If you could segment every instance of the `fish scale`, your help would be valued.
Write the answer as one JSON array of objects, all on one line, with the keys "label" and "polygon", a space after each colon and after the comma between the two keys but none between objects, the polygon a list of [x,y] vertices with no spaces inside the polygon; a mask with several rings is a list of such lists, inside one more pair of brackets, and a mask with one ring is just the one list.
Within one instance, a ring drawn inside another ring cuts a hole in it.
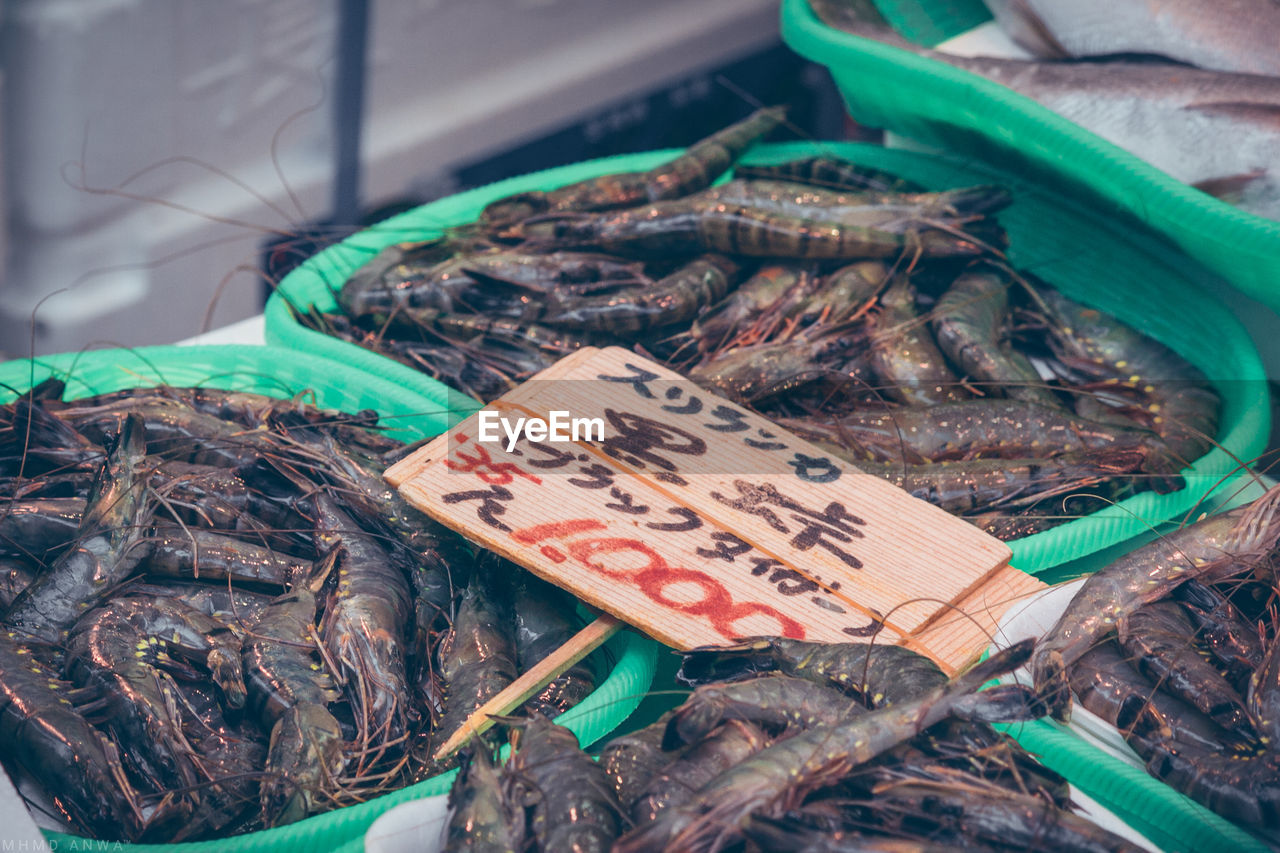
[{"label": "fish scale", "polygon": [[998,23],[1015,42],[1039,57],[1051,59],[1126,54],[1156,54],[1208,69],[1280,76],[1280,5],[1271,0],[1216,0],[1211,5],[1199,0],[984,0]]},{"label": "fish scale", "polygon": [[[1175,64],[1146,61],[1079,62],[1037,61],[961,56],[922,48],[904,39],[884,25],[859,19],[835,0],[809,0],[816,13],[831,26],[924,56],[978,75],[1016,91],[1188,184],[1211,182],[1232,187],[1234,204],[1253,214],[1280,219],[1280,76],[1206,70]],[[1267,50],[1280,62],[1280,25],[1274,25]],[[1215,6],[1214,19],[1227,16]]]}]

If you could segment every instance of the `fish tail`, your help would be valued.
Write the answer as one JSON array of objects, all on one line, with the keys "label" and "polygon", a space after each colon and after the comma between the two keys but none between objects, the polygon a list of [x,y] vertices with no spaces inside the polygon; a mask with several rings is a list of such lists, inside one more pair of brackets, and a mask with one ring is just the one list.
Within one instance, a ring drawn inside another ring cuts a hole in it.
[{"label": "fish tail", "polygon": [[1260,555],[1270,550],[1280,538],[1280,484],[1269,489],[1265,494],[1250,505],[1227,537],[1226,550],[1238,556]]}]

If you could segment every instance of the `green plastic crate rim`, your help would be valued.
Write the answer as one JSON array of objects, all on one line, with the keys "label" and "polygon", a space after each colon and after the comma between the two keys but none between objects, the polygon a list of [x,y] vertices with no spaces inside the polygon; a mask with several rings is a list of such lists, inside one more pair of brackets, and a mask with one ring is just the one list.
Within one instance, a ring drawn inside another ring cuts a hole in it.
[{"label": "green plastic crate rim", "polygon": [[[1280,222],[1252,215],[1194,189],[1022,95],[976,75],[906,51],[828,27],[815,16],[805,0],[781,0],[781,32],[784,42],[804,57],[829,67],[853,119],[982,162],[1000,165],[1062,195],[1070,195],[1108,215],[1145,223],[1244,293],[1280,311]],[[922,3],[909,20],[905,11],[910,3],[881,1],[877,4],[895,24],[909,23],[904,35],[932,44],[935,35],[953,35],[976,15],[969,3]]]},{"label": "green plastic crate rim", "polygon": [[[1236,468],[1238,459],[1251,459],[1264,449],[1270,429],[1270,409],[1264,371],[1251,340],[1235,318],[1201,291],[1195,282],[1201,268],[1143,229],[1108,220],[1070,203],[1049,198],[1028,182],[957,158],[847,143],[787,143],[757,147],[744,161],[755,163],[779,162],[823,152],[891,171],[938,189],[977,183],[999,182],[1014,190],[1016,202],[999,216],[1010,234],[1012,262],[1035,272],[1070,296],[1113,314],[1169,346],[1200,368],[1214,383],[1223,399],[1217,447],[1184,472],[1187,488],[1165,496],[1147,492],[1048,531],[1012,541],[1013,565],[1030,573],[1041,572],[1124,541],[1193,508],[1203,494]],[[454,400],[453,412],[463,415],[478,404],[421,373],[356,345],[310,330],[297,323],[288,306],[336,311],[334,292],[350,273],[388,244],[436,235],[442,227],[472,222],[487,202],[517,191],[552,188],[592,176],[654,167],[679,152],[663,151],[606,158],[522,176],[449,197],[386,220],[315,256],[284,279],[265,309],[267,341],[338,360],[410,388],[425,388],[432,398]]]},{"label": "green plastic crate rim", "polygon": [[1199,853],[1203,851],[1230,850],[1236,853],[1268,853],[1272,848],[1253,835],[1151,776],[1144,770],[1130,765],[1096,748],[1056,722],[1040,720],[1028,723],[996,725],[1015,739],[1045,765],[1061,775],[1082,792],[1095,800],[1167,853]]},{"label": "green plastic crate rim", "polygon": [[[285,399],[310,390],[317,406],[352,412],[374,408],[387,424],[396,423],[405,441],[428,437],[443,431],[448,423],[438,397],[368,375],[341,363],[274,347],[227,346],[162,346],[68,353],[0,363],[0,403],[11,401],[18,393],[54,375],[67,379],[66,399],[128,388],[165,384],[251,391]],[[332,850],[362,840],[364,832],[380,814],[403,802],[448,792],[456,770],[368,801],[319,815],[285,826],[216,840],[174,844],[106,844],[106,848],[133,853],[231,853],[264,850],[280,853]],[[607,647],[616,663],[606,679],[580,704],[556,719],[575,733],[584,745],[590,745],[618,727],[637,707],[652,683],[657,657],[657,643],[626,630],[611,640]],[[84,838],[48,831],[45,836],[60,849],[88,849]]]}]

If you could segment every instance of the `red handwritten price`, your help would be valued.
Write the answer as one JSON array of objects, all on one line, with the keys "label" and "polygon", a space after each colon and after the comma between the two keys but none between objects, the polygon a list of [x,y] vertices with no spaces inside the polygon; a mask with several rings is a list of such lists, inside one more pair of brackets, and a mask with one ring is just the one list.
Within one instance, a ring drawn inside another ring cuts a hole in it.
[{"label": "red handwritten price", "polygon": [[[652,601],[664,607],[707,619],[713,628],[727,639],[744,636],[737,623],[749,616],[760,614],[776,621],[776,630],[765,632],[796,639],[805,639],[806,633],[803,625],[775,608],[758,602],[734,603],[725,585],[706,572],[670,565],[657,551],[637,539],[614,537],[567,538],[581,533],[608,530],[607,525],[591,519],[576,519],[568,521],[537,525],[512,532],[512,538],[521,543],[536,544],[550,538],[565,540],[569,556],[603,576],[633,584]],[[665,593],[667,589],[687,586],[697,587],[698,596],[691,600]],[[544,545],[539,551],[553,561],[564,561],[564,555]],[[632,566],[624,560],[607,560],[607,558],[638,554],[644,561]]]},{"label": "red handwritten price", "polygon": [[[1004,544],[887,483],[832,458],[756,415],[709,394],[667,370],[621,349],[581,350],[491,405],[486,411],[531,422],[556,411],[603,422],[605,431],[589,440],[480,442],[476,416],[390,469],[386,476],[414,504],[451,527],[673,647],[684,648],[758,635],[778,635],[828,642],[876,635],[878,641],[910,643],[930,653],[922,638],[999,574],[1002,593],[1019,588]],[[999,614],[993,611],[955,629],[936,659],[955,664],[978,648]]]}]

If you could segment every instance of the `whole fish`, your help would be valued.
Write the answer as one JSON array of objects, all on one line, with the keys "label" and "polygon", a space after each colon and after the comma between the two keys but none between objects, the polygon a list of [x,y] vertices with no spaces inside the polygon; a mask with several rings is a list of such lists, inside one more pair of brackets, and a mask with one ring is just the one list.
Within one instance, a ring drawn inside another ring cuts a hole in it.
[{"label": "whole fish", "polygon": [[[923,48],[906,41],[884,25],[869,18],[860,0],[810,0],[813,9],[828,25],[930,58],[979,75],[1016,91],[1190,185],[1198,185],[1256,215],[1280,219],[1280,77],[1204,70],[1175,64],[1135,61],[1069,63],[959,56]],[[1272,53],[1280,56],[1280,41],[1272,41]]]},{"label": "whole fish", "polygon": [[1273,0],[1217,0],[1211,4],[1200,0],[984,0],[1000,26],[1015,42],[1039,58],[1056,59],[1132,54],[1159,55],[1205,69],[1280,76],[1280,4]]}]

